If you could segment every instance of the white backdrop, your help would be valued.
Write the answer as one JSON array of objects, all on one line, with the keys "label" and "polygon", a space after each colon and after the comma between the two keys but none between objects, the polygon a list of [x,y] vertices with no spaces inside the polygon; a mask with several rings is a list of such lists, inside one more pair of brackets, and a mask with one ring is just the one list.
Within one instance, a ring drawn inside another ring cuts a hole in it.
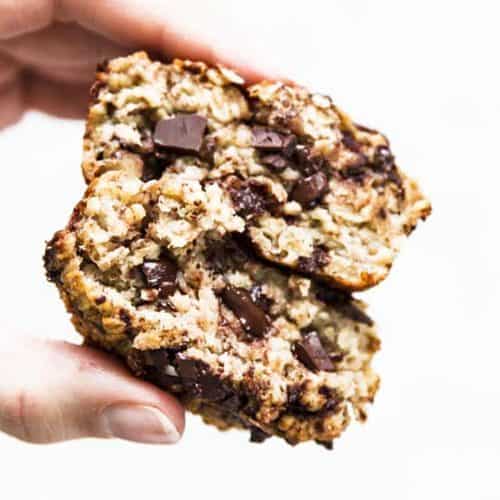
[{"label": "white backdrop", "polygon": [[[379,326],[384,348],[375,361],[384,382],[365,426],[353,425],[330,452],[309,444],[293,448],[273,439],[260,446],[247,444],[243,433],[221,434],[190,417],[183,443],[172,448],[89,440],[37,448],[0,435],[0,498],[48,500],[178,498],[252,499],[256,498],[423,499],[499,499],[500,439],[499,316],[500,286],[499,203],[500,163],[498,156],[500,129],[499,13],[497,1],[428,1],[352,0],[348,2],[255,0],[251,2],[184,0],[180,8],[195,12],[196,19],[213,19],[212,28],[222,42],[267,66],[277,66],[293,78],[329,94],[359,122],[382,129],[390,137],[400,165],[419,179],[434,204],[434,215],[416,231],[404,249],[388,281],[364,295]],[[41,259],[45,240],[64,225],[83,188],[79,167],[83,124],[30,113],[18,126],[0,134],[1,190],[1,241],[0,334],[5,336],[34,335],[77,340],[53,286],[45,283]]]}]

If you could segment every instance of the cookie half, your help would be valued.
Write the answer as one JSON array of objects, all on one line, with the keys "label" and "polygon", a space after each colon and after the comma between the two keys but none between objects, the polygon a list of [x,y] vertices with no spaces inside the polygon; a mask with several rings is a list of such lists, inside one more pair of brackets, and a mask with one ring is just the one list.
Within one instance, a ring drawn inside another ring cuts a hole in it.
[{"label": "cookie half", "polygon": [[111,170],[130,171],[144,182],[160,179],[180,161],[204,171],[203,183],[213,182],[223,191],[229,206],[242,219],[242,226],[230,231],[246,234],[254,251],[268,262],[348,291],[363,290],[376,284],[386,277],[398,252],[401,242],[431,210],[429,202],[421,193],[416,183],[397,167],[387,139],[377,131],[355,124],[325,96],[312,93],[301,87],[277,82],[264,82],[248,87],[238,75],[228,69],[211,67],[204,64],[177,60],[170,64],[150,60],[146,53],[137,53],[131,56],[110,61],[101,67],[92,91],[93,98],[87,125],[83,171],[88,182]]},{"label": "cookie half", "polygon": [[191,410],[222,429],[237,427],[250,429],[253,441],[260,441],[272,435],[280,436],[293,444],[312,439],[327,446],[345,429],[352,417],[364,420],[366,404],[373,400],[380,380],[371,367],[372,357],[379,347],[379,340],[364,305],[347,294],[318,283],[308,277],[271,266],[257,253],[249,235],[243,233],[247,222],[235,208],[230,192],[222,187],[218,179],[210,179],[210,168],[200,165],[196,159],[183,156],[176,159],[159,178],[145,181],[132,169],[119,168],[96,175],[65,229],[57,233],[47,246],[45,263],[49,279],[56,284],[78,331],[91,343],[113,352],[122,357],[136,374],[178,395]]}]

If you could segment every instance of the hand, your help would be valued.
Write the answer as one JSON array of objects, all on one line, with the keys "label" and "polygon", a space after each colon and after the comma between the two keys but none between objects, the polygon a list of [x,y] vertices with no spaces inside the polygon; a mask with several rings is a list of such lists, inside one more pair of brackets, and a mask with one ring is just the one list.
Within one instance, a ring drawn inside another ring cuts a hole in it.
[{"label": "hand", "polygon": [[163,55],[200,60],[225,63],[236,69],[250,81],[262,78],[262,74],[236,61],[228,60],[198,35],[187,33],[180,25],[180,20],[174,21],[169,13],[176,13],[175,1],[147,2],[143,0],[0,0],[0,128],[16,122],[27,109],[37,109],[63,117],[83,117],[88,100],[88,89],[93,78],[96,64],[104,59],[126,53],[136,49],[147,49]]},{"label": "hand", "polygon": [[6,344],[4,339],[0,345],[0,430],[26,441],[34,443],[48,443],[86,437],[117,438],[146,443],[170,444],[179,441],[184,429],[184,410],[173,396],[141,380],[134,378],[121,364],[105,354],[90,348],[77,346],[66,343],[34,340]]},{"label": "hand", "polygon": [[[251,82],[264,76],[249,68],[224,58],[197,36],[190,36],[164,14],[175,11],[175,4],[166,0],[159,1],[160,11],[142,0],[0,0],[0,128],[17,121],[27,109],[38,109],[63,117],[83,117],[88,99],[88,90],[94,76],[96,63],[106,58],[129,52],[137,48],[151,50],[164,55],[230,64]],[[157,388],[130,375],[120,363],[93,349],[62,343],[31,341],[18,344],[0,345],[0,430],[30,442],[45,443],[84,437],[114,437],[143,442],[172,443],[180,439],[184,426],[184,409],[174,398]]]}]

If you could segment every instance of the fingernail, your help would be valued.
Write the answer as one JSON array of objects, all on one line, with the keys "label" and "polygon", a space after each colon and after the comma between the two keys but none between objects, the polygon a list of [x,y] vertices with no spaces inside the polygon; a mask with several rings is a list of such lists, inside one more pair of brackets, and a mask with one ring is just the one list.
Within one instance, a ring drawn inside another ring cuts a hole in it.
[{"label": "fingernail", "polygon": [[177,442],[180,438],[180,433],[172,422],[160,411],[157,408],[145,406],[120,404],[107,407],[102,414],[107,433],[111,437],[142,443],[157,444],[172,444]]}]

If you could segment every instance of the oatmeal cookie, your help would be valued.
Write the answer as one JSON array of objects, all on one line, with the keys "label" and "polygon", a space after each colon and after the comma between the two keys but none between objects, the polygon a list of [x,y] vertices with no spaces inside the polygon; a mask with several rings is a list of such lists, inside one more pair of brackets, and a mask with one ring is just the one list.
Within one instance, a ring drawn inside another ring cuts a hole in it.
[{"label": "oatmeal cookie", "polygon": [[339,435],[353,415],[364,419],[366,404],[373,399],[379,379],[371,369],[370,361],[380,345],[372,321],[365,313],[365,306],[345,293],[316,283],[309,278],[269,266],[256,254],[248,237],[243,234],[244,220],[234,209],[230,195],[222,189],[216,180],[208,180],[204,169],[180,159],[158,179],[145,182],[125,169],[105,172],[92,181],[83,199],[77,206],[67,228],[57,233],[47,247],[45,262],[48,276],[58,287],[78,331],[91,342],[123,357],[135,373],[178,395],[189,408],[220,428],[241,427],[251,429],[254,441],[272,435],[283,436],[290,444],[313,439],[326,444]]},{"label": "oatmeal cookie", "polygon": [[102,66],[92,91],[94,100],[90,108],[86,133],[83,171],[88,182],[110,170],[131,169],[145,181],[158,179],[179,160],[207,171],[205,181],[215,181],[230,198],[230,205],[243,220],[244,228],[256,252],[268,261],[343,289],[354,291],[369,288],[387,276],[402,241],[430,211],[430,205],[414,182],[397,168],[387,139],[380,133],[354,123],[325,96],[310,93],[304,88],[277,82],[263,82],[246,88],[240,76],[227,69],[210,67],[204,64],[176,60],[171,65],[151,61],[144,52],[113,60]]},{"label": "oatmeal cookie", "polygon": [[415,183],[397,168],[385,136],[355,124],[326,97],[310,93],[301,87],[266,81],[246,88],[242,79],[230,70],[187,61],[157,62],[141,52],[102,64],[93,88],[84,144],[83,172],[89,187],[64,230],[58,232],[48,244],[44,261],[49,280],[56,284],[77,329],[89,342],[122,357],[134,373],[179,396],[189,409],[220,429],[249,428],[253,442],[275,435],[294,444],[312,439],[328,447],[353,418],[365,420],[367,404],[373,400],[380,380],[370,364],[381,343],[364,304],[350,294],[374,285],[388,274],[400,242],[431,209]]}]

